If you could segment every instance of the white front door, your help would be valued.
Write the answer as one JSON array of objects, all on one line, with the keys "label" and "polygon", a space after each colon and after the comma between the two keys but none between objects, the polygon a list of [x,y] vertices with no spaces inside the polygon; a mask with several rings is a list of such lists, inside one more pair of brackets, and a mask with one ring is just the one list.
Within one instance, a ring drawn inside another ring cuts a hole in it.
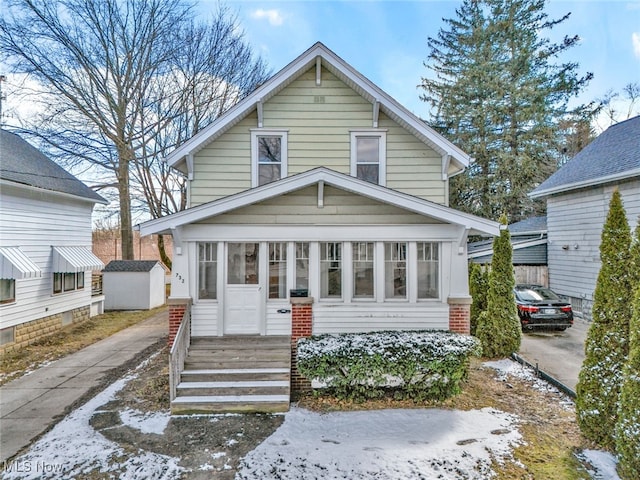
[{"label": "white front door", "polygon": [[224,334],[259,334],[262,311],[261,307],[262,299],[262,288],[259,282],[259,243],[227,243],[227,275],[225,288],[224,315]]}]

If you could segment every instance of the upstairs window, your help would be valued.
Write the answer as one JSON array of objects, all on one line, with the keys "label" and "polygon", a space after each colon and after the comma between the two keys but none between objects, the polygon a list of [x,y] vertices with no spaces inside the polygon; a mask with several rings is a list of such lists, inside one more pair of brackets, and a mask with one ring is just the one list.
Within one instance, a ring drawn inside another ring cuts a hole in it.
[{"label": "upstairs window", "polygon": [[386,185],[386,132],[381,131],[351,131],[351,175],[365,181],[381,185]]},{"label": "upstairs window", "polygon": [[287,131],[263,130],[253,130],[251,139],[252,149],[252,186],[256,187],[262,185],[287,177]]}]

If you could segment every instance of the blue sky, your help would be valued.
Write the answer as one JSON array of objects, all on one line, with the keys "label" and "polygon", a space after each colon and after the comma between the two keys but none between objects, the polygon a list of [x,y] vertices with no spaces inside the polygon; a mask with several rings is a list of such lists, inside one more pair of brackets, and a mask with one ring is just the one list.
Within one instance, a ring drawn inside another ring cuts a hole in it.
[{"label": "blue sky", "polygon": [[[423,117],[428,117],[428,106],[419,99],[420,92],[416,87],[427,71],[423,64],[428,55],[427,38],[435,35],[443,25],[442,18],[453,18],[461,0],[365,1],[331,1],[325,0],[279,1],[228,0],[224,3],[237,13],[239,22],[254,50],[263,56],[275,73],[317,41],[321,41],[346,61],[414,113]],[[640,0],[551,0],[546,7],[551,18],[558,18],[571,11],[571,17],[551,31],[552,39],[558,40],[567,35],[579,35],[582,41],[561,60],[578,61],[581,73],[593,72],[594,78],[580,99],[586,102],[603,95],[609,89],[620,90],[629,82],[640,81]],[[203,14],[216,8],[217,0],[205,0],[200,4]]]}]

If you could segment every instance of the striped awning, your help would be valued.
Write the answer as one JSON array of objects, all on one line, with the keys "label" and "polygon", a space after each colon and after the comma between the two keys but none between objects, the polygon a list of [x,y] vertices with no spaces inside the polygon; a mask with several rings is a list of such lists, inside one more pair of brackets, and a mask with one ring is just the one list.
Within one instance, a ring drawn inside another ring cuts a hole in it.
[{"label": "striped awning", "polygon": [[19,279],[40,277],[42,273],[38,266],[24,253],[17,247],[0,247],[0,278],[7,279]]},{"label": "striped awning", "polygon": [[74,246],[69,247],[63,246],[53,246],[53,262],[52,271],[55,273],[61,273],[82,272],[90,270],[100,270],[104,268],[104,265],[100,259],[92,253],[88,247]]}]

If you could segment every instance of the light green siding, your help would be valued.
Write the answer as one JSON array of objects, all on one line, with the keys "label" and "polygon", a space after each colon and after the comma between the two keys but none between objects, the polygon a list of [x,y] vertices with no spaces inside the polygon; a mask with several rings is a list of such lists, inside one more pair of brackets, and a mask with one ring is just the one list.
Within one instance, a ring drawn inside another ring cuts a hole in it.
[{"label": "light green siding", "polygon": [[[318,208],[317,186],[309,187],[256,204],[245,207],[198,223],[207,224],[292,224],[301,225],[316,224],[331,225],[358,224],[362,225],[377,224],[420,224],[429,223],[429,219],[423,216],[361,196],[330,187],[324,187],[324,207]],[[434,220],[433,223],[440,223]]]},{"label": "light green siding", "polygon": [[[328,71],[323,68],[321,86],[316,85],[315,68],[311,68],[263,105],[263,129],[288,129],[288,175],[293,175],[321,166],[346,174],[350,174],[350,130],[373,128],[373,105]],[[191,184],[191,205],[194,206],[248,189],[251,185],[251,170],[250,129],[257,129],[257,113],[254,112],[195,155],[194,163],[194,179]],[[441,178],[441,158],[436,152],[380,112],[379,117],[379,128],[387,130],[387,187],[395,189],[445,205],[445,184]]]}]

